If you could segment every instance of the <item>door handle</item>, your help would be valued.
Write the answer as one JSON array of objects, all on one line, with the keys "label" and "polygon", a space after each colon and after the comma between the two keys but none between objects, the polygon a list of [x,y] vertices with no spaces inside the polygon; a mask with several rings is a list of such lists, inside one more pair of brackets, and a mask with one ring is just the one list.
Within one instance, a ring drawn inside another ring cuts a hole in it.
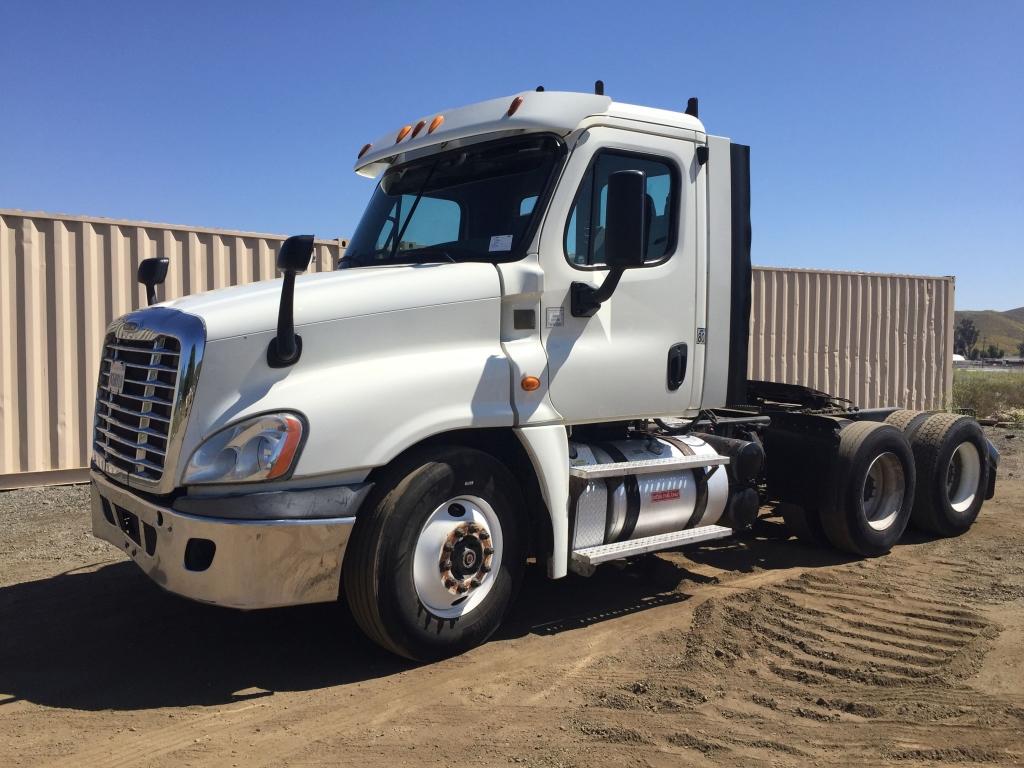
[{"label": "door handle", "polygon": [[686,343],[679,343],[670,347],[668,354],[667,379],[667,386],[670,391],[675,391],[681,386],[685,378],[687,365],[688,353],[688,347]]}]

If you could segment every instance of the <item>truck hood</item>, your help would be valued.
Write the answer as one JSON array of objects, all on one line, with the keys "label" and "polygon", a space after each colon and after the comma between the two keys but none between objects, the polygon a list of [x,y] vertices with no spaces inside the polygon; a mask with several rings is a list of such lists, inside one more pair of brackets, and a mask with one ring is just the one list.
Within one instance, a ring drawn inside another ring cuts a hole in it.
[{"label": "truck hood", "polygon": [[[333,320],[422,307],[495,298],[500,296],[500,282],[494,265],[482,263],[454,263],[355,268],[300,276],[296,280],[294,310],[296,327]],[[161,304],[199,317],[203,320],[209,341],[276,329],[282,279],[275,279],[188,296]]]}]

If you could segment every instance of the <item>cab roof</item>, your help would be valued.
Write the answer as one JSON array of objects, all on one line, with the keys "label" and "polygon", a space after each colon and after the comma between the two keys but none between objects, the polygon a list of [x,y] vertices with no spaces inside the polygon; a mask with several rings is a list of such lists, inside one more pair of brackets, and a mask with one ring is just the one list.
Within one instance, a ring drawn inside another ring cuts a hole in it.
[{"label": "cab roof", "polygon": [[471,137],[514,132],[552,132],[563,136],[573,131],[588,117],[604,116],[650,123],[704,133],[704,127],[699,119],[686,113],[613,102],[609,96],[585,93],[546,91],[526,91],[421,117],[382,136],[362,149],[353,169],[362,176],[375,177],[390,165],[421,149]]}]

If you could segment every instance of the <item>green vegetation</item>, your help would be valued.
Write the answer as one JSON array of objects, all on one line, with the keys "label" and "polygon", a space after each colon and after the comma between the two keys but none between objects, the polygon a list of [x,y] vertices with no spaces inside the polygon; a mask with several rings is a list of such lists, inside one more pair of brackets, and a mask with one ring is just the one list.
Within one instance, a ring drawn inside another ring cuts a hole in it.
[{"label": "green vegetation", "polygon": [[[955,352],[971,357],[970,351],[975,350],[981,354],[990,346],[1004,350],[1009,354],[1019,350],[1020,345],[1024,345],[1024,307],[1004,312],[990,311],[955,311]],[[973,325],[967,326],[963,321],[970,321]],[[976,336],[971,333],[971,328],[976,331]],[[966,347],[968,351],[962,351]]]},{"label": "green vegetation", "polygon": [[968,369],[955,369],[952,396],[954,409],[969,409],[979,418],[1024,423],[1024,371],[975,371]]}]

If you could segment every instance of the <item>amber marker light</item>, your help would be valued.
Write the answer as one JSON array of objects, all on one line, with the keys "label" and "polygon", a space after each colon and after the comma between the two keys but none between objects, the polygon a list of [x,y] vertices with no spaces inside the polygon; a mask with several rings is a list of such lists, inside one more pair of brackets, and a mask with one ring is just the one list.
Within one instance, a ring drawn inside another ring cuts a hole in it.
[{"label": "amber marker light", "polygon": [[274,479],[287,473],[293,463],[298,448],[302,440],[303,424],[299,419],[291,415],[285,415],[283,419],[287,430],[284,444],[273,465],[267,474],[266,479]]},{"label": "amber marker light", "polygon": [[535,376],[528,376],[523,377],[521,381],[521,386],[524,391],[532,392],[540,388],[541,382],[539,378]]},{"label": "amber marker light", "polygon": [[507,111],[507,116],[512,116],[519,108],[522,104],[524,100],[522,96],[518,96],[513,99]]},{"label": "amber marker light", "polygon": [[438,115],[433,118],[428,128],[428,134],[432,133],[443,124],[445,119],[443,115]]},{"label": "amber marker light", "polygon": [[372,144],[368,143],[361,148],[358,154],[357,159],[361,158],[372,148]]},{"label": "amber marker light", "polygon": [[426,125],[426,120],[420,120],[416,125],[413,130],[410,139],[415,138],[422,130]]},{"label": "amber marker light", "polygon": [[399,131],[396,137],[395,143],[397,144],[405,138],[412,130],[412,126],[408,125],[404,125]]}]

